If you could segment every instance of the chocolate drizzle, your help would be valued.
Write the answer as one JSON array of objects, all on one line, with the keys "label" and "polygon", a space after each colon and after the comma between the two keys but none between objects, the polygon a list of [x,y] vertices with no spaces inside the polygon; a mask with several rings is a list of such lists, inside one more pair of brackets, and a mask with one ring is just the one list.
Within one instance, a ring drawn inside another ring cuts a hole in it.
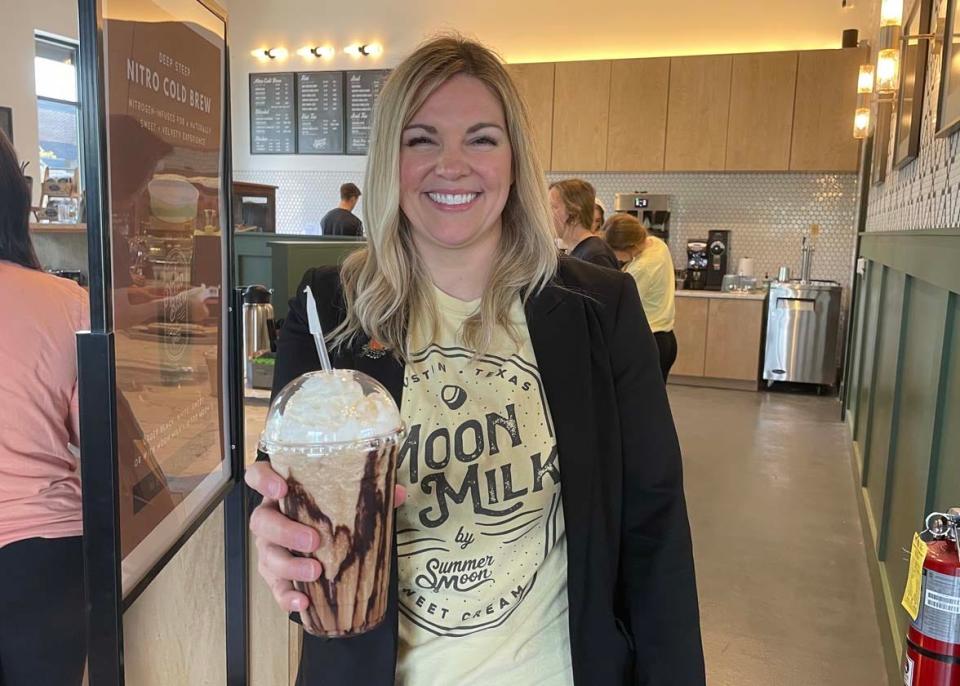
[{"label": "chocolate drizzle", "polygon": [[327,513],[316,499],[323,494],[311,494],[292,475],[287,479],[288,493],[281,504],[283,512],[288,516],[317,530],[322,540],[316,557],[323,565],[323,572],[316,582],[294,582],[295,587],[310,598],[310,606],[301,615],[305,630],[315,635],[338,636],[362,633],[375,627],[383,618],[386,606],[390,567],[390,547],[392,540],[396,443],[388,441],[379,449],[367,452],[356,505],[352,529],[344,524],[334,525],[335,520],[346,521],[345,513]]}]

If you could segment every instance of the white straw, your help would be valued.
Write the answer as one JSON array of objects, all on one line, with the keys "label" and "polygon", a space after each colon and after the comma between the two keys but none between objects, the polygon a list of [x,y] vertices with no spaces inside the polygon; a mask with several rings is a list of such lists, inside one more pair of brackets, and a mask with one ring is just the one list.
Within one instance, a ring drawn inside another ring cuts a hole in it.
[{"label": "white straw", "polygon": [[310,332],[313,336],[320,361],[324,371],[331,371],[332,367],[324,340],[324,336],[320,322],[315,299],[309,286],[304,287],[307,298],[307,311],[309,328]]}]

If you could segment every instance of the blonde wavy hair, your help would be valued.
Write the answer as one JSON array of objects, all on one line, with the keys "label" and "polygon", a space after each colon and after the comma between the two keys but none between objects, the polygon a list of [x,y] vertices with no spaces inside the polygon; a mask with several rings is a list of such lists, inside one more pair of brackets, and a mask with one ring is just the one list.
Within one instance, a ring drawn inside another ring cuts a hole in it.
[{"label": "blonde wavy hair", "polygon": [[460,334],[463,344],[480,354],[489,350],[496,327],[502,326],[516,339],[508,314],[518,295],[525,300],[541,290],[556,274],[557,256],[543,170],[532,139],[527,110],[518,91],[498,56],[485,46],[456,34],[438,36],[423,43],[392,72],[379,95],[375,112],[364,189],[364,222],[368,239],[367,247],[350,255],[340,269],[347,310],[346,319],[329,335],[333,346],[348,345],[364,334],[402,358],[408,355],[407,329],[411,315],[428,317],[429,331],[436,335],[438,316],[431,280],[413,242],[409,222],[401,210],[399,164],[402,132],[425,101],[446,81],[457,74],[467,74],[483,82],[502,103],[512,154],[513,182],[502,215],[502,232],[489,283],[484,290],[478,312],[465,321]]}]

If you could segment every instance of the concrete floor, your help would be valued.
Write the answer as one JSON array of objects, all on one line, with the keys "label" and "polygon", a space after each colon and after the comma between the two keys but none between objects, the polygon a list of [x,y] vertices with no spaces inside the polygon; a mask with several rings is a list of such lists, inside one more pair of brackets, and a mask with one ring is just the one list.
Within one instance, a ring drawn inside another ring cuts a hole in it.
[{"label": "concrete floor", "polygon": [[757,393],[669,386],[669,394],[684,454],[686,490],[694,541],[709,686],[878,686],[887,682],[848,454],[849,442],[846,426],[840,422],[837,399],[774,393]]}]

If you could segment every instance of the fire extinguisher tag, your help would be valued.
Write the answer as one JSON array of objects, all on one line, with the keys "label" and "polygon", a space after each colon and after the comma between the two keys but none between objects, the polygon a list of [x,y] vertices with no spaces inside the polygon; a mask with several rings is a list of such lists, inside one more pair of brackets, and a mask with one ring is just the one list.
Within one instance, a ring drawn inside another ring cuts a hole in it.
[{"label": "fire extinguisher tag", "polygon": [[920,610],[923,564],[928,551],[928,544],[921,539],[919,534],[915,533],[912,542],[908,576],[901,604],[909,614],[912,620],[916,620]]},{"label": "fire extinguisher tag", "polygon": [[915,669],[915,662],[909,656],[905,656],[903,673],[904,682],[904,686],[913,686],[914,682],[913,680]]}]

